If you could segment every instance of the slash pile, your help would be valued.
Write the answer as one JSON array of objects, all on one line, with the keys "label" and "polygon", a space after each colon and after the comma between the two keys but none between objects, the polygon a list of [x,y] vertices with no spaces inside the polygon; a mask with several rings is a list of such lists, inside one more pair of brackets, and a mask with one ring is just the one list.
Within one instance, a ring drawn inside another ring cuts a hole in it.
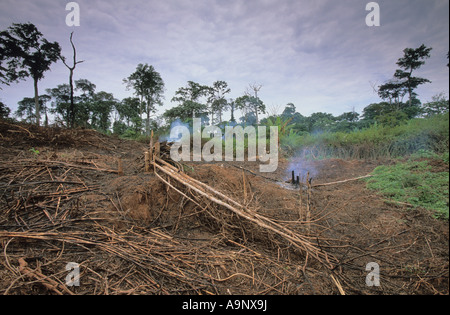
[{"label": "slash pile", "polygon": [[[343,161],[324,161],[327,171],[320,182],[301,184],[295,189],[286,189],[278,183],[285,180],[282,174],[287,168],[266,178],[253,170],[251,165],[211,163],[176,163],[170,160],[167,143],[156,143],[154,147],[160,158],[150,155],[146,144],[104,136],[92,130],[51,128],[0,122],[0,294],[102,294],[363,294],[448,293],[448,223],[436,222],[419,211],[398,209],[364,190],[359,180],[368,176],[373,168],[365,166],[355,173],[354,163]],[[382,275],[380,288],[366,287],[366,262],[380,262]],[[80,267],[80,286],[70,286],[66,279],[74,262]]]}]

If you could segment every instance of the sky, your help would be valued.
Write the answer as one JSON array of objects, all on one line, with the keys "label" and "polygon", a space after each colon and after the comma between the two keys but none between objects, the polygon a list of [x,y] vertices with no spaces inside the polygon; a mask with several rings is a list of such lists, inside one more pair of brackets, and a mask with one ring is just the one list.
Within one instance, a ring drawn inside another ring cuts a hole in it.
[{"label": "sky", "polygon": [[[360,113],[369,104],[381,101],[373,88],[392,78],[405,48],[416,48],[423,44],[432,48],[431,57],[414,75],[430,79],[432,83],[420,86],[416,91],[423,104],[442,91],[448,99],[449,91],[449,73],[447,55],[449,48],[449,0],[377,0],[380,10],[380,26],[366,26],[366,16],[372,12],[366,10],[367,0],[129,0],[77,0],[80,10],[80,26],[67,26],[65,17],[72,12],[66,10],[67,0],[0,0],[0,30],[6,29],[13,23],[34,23],[47,40],[60,42],[63,56],[71,60],[72,54],[69,38],[72,31],[78,59],[84,61],[75,68],[74,79],[88,79],[97,86],[97,90],[112,93],[119,100],[133,95],[133,90],[127,90],[122,80],[134,72],[139,63],[152,65],[164,80],[166,89],[164,105],[158,109],[158,115],[177,104],[170,101],[178,88],[186,86],[188,80],[211,86],[217,80],[226,81],[231,89],[230,98],[242,96],[250,84],[262,85],[258,95],[266,105],[269,114],[281,114],[287,103],[294,103],[297,111],[306,116],[316,112],[324,112],[337,115],[354,110]],[[32,78],[10,86],[1,85],[0,100],[15,112],[19,100],[34,95]],[[57,62],[39,83],[40,94],[69,80],[69,72],[62,62]]]}]

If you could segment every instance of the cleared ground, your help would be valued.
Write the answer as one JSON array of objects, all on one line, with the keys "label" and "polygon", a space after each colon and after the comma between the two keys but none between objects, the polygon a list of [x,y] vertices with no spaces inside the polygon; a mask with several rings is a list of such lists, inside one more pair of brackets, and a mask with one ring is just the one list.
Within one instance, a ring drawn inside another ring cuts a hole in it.
[{"label": "cleared ground", "polygon": [[[364,180],[355,180],[323,186],[319,184],[338,182],[367,175],[377,166],[390,161],[346,161],[342,160],[300,161],[294,166],[289,161],[281,160],[277,172],[259,175],[257,163],[186,163],[183,168],[186,174],[210,186],[242,204],[252,211],[295,232],[328,257],[330,262],[319,260],[293,246],[284,238],[248,221],[200,196],[173,181],[170,188],[153,174],[144,173],[144,151],[148,145],[106,136],[91,130],[69,130],[0,123],[0,293],[5,294],[423,294],[448,294],[449,221],[435,220],[427,210],[410,208],[407,204],[393,203],[367,189]],[[310,172],[312,178],[309,203],[307,190],[288,184],[292,167],[297,172]],[[376,262],[380,269],[380,286],[366,286],[367,263]],[[70,271],[65,269],[69,262],[78,263],[80,270],[80,286],[66,286],[66,278]],[[119,160],[123,163],[124,175],[117,174]]]}]

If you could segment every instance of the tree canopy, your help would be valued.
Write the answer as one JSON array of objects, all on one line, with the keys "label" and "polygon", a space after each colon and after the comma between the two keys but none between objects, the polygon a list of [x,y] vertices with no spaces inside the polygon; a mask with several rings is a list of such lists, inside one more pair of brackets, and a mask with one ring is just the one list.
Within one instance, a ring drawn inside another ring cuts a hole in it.
[{"label": "tree canopy", "polygon": [[[44,38],[42,33],[31,23],[14,24],[5,31],[0,32],[0,44],[3,52],[0,55],[0,76],[3,83],[10,83],[30,76],[34,80],[35,103],[36,124],[40,125],[40,113],[38,87],[38,81],[44,78],[44,73],[50,69],[51,64],[55,62],[60,58],[61,48],[57,42],[50,42]],[[7,62],[7,68],[3,67],[3,62]]]},{"label": "tree canopy", "polygon": [[165,85],[160,75],[153,66],[146,64],[139,64],[134,72],[130,76],[122,81],[127,85],[127,88],[133,88],[136,96],[140,98],[140,112],[146,114],[146,131],[148,135],[150,132],[150,118],[151,114],[156,112],[156,105],[162,106],[162,102]]}]

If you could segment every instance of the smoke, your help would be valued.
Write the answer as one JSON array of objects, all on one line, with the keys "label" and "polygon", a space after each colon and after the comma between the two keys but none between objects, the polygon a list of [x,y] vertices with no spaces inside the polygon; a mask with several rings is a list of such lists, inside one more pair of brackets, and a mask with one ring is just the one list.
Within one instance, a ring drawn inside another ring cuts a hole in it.
[{"label": "smoke", "polygon": [[309,178],[315,178],[320,174],[320,169],[315,165],[314,160],[308,159],[306,157],[308,154],[305,149],[299,149],[290,160],[290,162],[286,170],[286,175],[285,173],[286,180],[290,180],[292,176],[292,171],[294,171],[295,179],[298,175],[301,182],[305,182],[309,172]]},{"label": "smoke", "polygon": [[173,130],[176,130],[181,127],[184,127],[191,131],[192,131],[192,127],[187,123],[182,122],[179,118],[171,123],[170,131],[169,134],[159,136],[159,141],[162,142],[166,141],[169,142],[176,142],[181,141],[182,135],[181,133],[175,136],[176,132],[174,133],[170,132]]}]

